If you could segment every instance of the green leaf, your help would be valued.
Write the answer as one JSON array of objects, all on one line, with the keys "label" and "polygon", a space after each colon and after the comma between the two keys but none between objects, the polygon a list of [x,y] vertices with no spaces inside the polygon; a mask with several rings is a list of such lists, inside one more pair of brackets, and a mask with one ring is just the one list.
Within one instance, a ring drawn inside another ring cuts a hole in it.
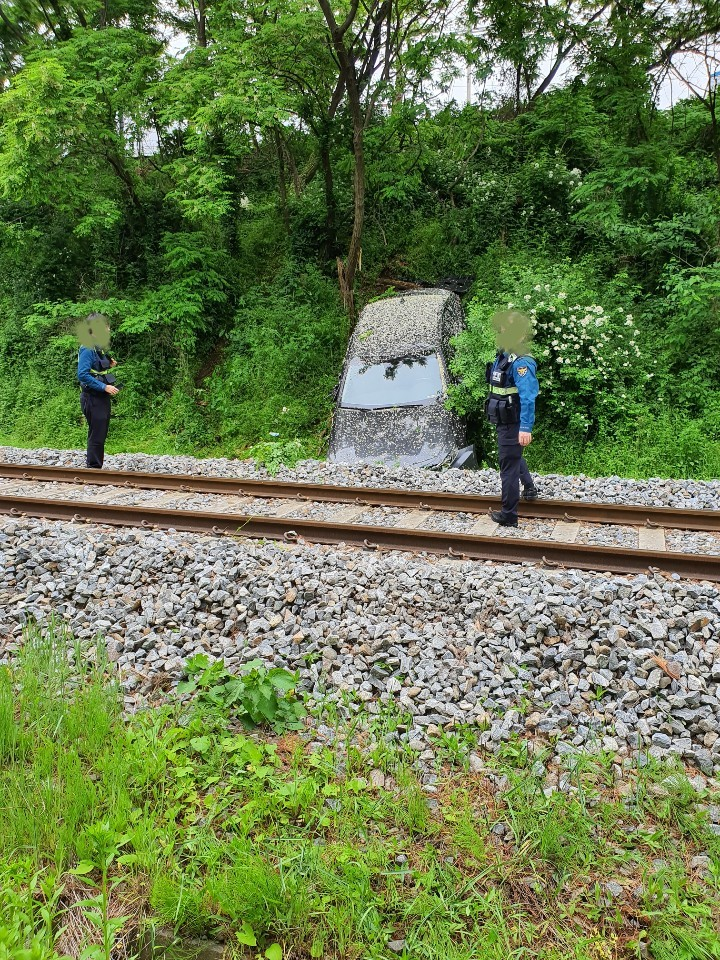
[{"label": "green leaf", "polygon": [[283,953],[280,944],[274,943],[268,947],[265,951],[264,956],[269,960],[282,960]]},{"label": "green leaf", "polygon": [[92,872],[96,867],[92,861],[86,860],[81,860],[75,868],[69,871],[69,874],[76,876],[84,876]]},{"label": "green leaf", "polygon": [[211,738],[206,736],[192,738],[190,741],[190,745],[197,753],[205,753],[211,748]]},{"label": "green leaf", "polygon": [[236,932],[236,937],[241,944],[249,946],[257,946],[257,940],[253,928],[244,920],[240,930]]},{"label": "green leaf", "polygon": [[274,668],[269,671],[268,677],[275,688],[286,692],[294,688],[297,683],[297,679],[294,674],[280,668]]},{"label": "green leaf", "polygon": [[265,666],[263,661],[259,659],[255,659],[250,661],[245,664],[245,670],[249,671],[258,670],[263,670]]},{"label": "green leaf", "polygon": [[117,863],[120,865],[124,865],[126,866],[133,865],[139,862],[139,858],[137,854],[133,853],[134,854],[125,854],[117,858]]},{"label": "green leaf", "polygon": [[201,672],[208,668],[210,663],[209,658],[206,654],[197,654],[187,660],[185,667],[186,672],[190,676]]}]

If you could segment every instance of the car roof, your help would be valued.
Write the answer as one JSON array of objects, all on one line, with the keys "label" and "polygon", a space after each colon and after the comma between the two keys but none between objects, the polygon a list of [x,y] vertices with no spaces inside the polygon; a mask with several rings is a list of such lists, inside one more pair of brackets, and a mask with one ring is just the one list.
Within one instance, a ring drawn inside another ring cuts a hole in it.
[{"label": "car roof", "polygon": [[362,311],[353,334],[348,356],[372,362],[401,357],[419,348],[441,349],[443,337],[442,318],[449,302],[456,301],[455,310],[461,320],[462,316],[459,297],[447,289],[431,288],[397,295],[369,303]]}]

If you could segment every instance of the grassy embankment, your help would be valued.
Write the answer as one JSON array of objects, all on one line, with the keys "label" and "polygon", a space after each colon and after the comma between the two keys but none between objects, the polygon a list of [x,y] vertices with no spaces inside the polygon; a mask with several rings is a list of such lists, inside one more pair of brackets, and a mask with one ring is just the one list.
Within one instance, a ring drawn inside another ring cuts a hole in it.
[{"label": "grassy embankment", "polygon": [[[328,707],[303,722],[310,728],[321,720],[337,730],[339,746],[309,751],[303,732],[291,731],[293,691],[260,692],[261,673],[228,709],[228,679],[217,667],[189,705],[173,701],[125,720],[112,672],[101,656],[78,650],[60,628],[45,635],[29,630],[22,655],[0,674],[0,957],[45,960],[64,954],[106,957],[132,952],[139,929],[169,927],[182,940],[201,935],[224,943],[236,957],[447,960],[655,958],[659,960],[708,960],[720,956],[720,837],[711,831],[706,806],[718,799],[696,791],[683,771],[649,762],[617,782],[611,756],[566,758],[559,791],[548,790],[542,754],[530,756],[524,745],[510,741],[482,773],[470,774],[466,766],[474,735],[468,730],[441,732],[436,744],[439,778],[433,793],[422,789],[416,757],[387,736],[403,719],[388,713],[349,723]],[[237,721],[239,710],[261,705],[278,729],[246,731]]]}]

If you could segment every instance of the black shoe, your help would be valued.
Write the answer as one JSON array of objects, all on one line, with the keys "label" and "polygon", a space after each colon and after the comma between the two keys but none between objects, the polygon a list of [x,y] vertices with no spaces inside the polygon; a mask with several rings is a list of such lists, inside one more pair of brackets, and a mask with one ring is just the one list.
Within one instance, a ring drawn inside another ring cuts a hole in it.
[{"label": "black shoe", "polygon": [[523,500],[530,501],[536,501],[539,497],[539,492],[537,488],[533,485],[533,486],[524,487],[521,495]]},{"label": "black shoe", "polygon": [[491,511],[490,515],[492,520],[496,523],[502,526],[514,527],[518,526],[517,518],[509,517],[501,512],[495,511]]}]

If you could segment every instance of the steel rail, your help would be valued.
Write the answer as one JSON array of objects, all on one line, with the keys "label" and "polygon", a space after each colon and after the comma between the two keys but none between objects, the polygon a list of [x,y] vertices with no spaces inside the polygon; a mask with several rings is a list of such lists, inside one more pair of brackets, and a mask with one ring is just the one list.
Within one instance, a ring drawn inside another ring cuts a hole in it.
[{"label": "steel rail", "polygon": [[[294,499],[365,505],[379,505],[411,509],[481,514],[500,507],[499,497],[387,488],[360,487],[268,480],[253,480],[237,478],[202,477],[193,475],[97,470],[82,468],[40,466],[0,462],[0,478],[33,481],[125,486],[129,488],[170,490],[263,498]],[[534,502],[521,502],[519,509],[522,517],[567,521],[662,527],[669,529],[720,531],[720,510],[704,510],[542,499]]]},{"label": "steel rail", "polygon": [[0,496],[0,513],[21,517],[32,517],[56,520],[194,532],[297,542],[300,538],[308,542],[327,544],[352,544],[369,549],[390,549],[442,554],[465,559],[519,563],[528,562],[613,573],[630,574],[658,570],[688,578],[720,582],[720,556],[615,548],[515,538],[491,537],[367,525],[324,522],[199,511],[188,511],[140,506],[127,506],[49,499]]}]

